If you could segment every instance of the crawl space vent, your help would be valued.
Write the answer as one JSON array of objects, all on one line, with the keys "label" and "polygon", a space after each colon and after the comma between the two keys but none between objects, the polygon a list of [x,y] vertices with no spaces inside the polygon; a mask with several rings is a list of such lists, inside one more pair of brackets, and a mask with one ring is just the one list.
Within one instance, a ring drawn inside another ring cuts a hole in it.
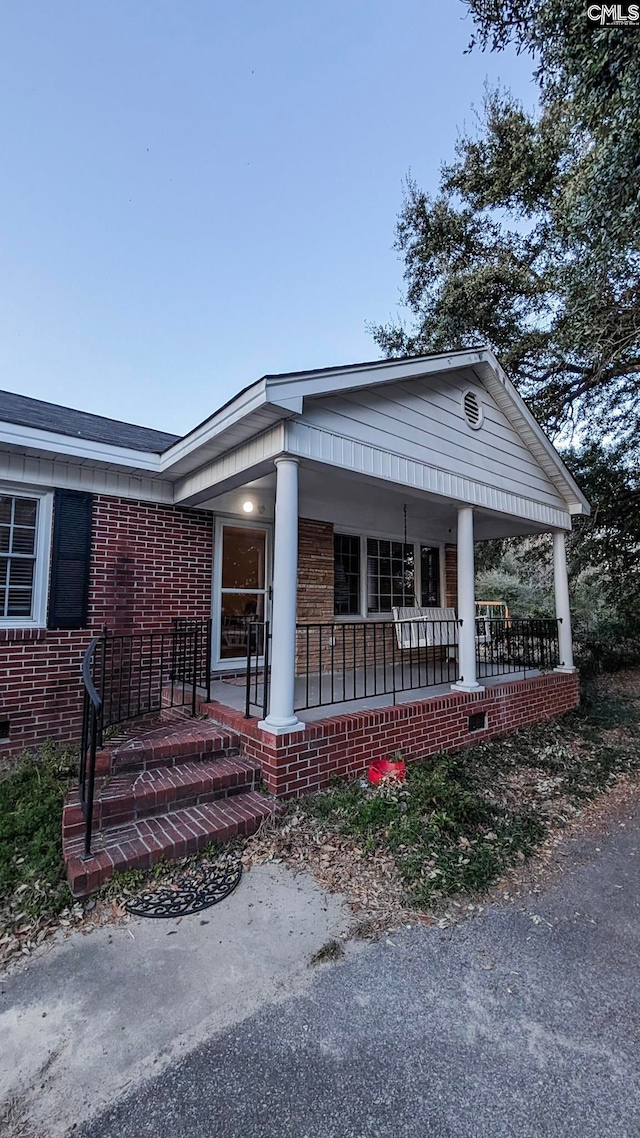
[{"label": "crawl space vent", "polygon": [[462,404],[464,415],[470,427],[474,429],[479,429],[483,421],[483,410],[481,402],[475,392],[468,388],[463,394]]},{"label": "crawl space vent", "polygon": [[486,713],[482,712],[478,712],[469,716],[468,721],[468,731],[471,732],[482,730],[486,728],[487,724]]}]

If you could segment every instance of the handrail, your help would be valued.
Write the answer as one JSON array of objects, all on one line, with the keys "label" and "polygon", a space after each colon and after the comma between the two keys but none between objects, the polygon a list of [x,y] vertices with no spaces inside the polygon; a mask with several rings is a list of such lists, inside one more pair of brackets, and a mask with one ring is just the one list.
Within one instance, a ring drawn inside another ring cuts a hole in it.
[{"label": "handrail", "polygon": [[94,638],[85,651],[82,666],[82,677],[84,685],[84,701],[79,776],[79,790],[80,802],[85,824],[84,859],[91,857],[91,850],[95,780],[95,767],[98,738],[102,736],[102,717],[103,699],[97,690],[93,681],[92,672],[93,663],[97,646],[105,641],[105,634]]},{"label": "handrail", "polygon": [[[268,711],[270,671],[270,650],[271,634],[269,621],[252,621],[247,624],[246,648],[245,683],[245,719],[251,718],[251,706],[262,706],[262,719],[266,718]],[[260,674],[262,674],[262,697],[259,696]]]},{"label": "handrail", "polygon": [[96,637],[92,640],[84,654],[82,666],[82,676],[85,688],[93,704],[97,711],[101,710],[102,706],[102,699],[94,685],[91,673],[91,666],[96,647],[104,638],[104,634]]},{"label": "handrail", "polygon": [[170,707],[185,707],[195,717],[198,706],[198,688],[210,701],[211,621],[185,618],[175,620],[170,630],[118,633],[105,631],[90,642],[84,654],[81,671],[84,693],[79,772],[79,797],[85,823],[84,858],[91,856],[96,753],[105,728]]}]

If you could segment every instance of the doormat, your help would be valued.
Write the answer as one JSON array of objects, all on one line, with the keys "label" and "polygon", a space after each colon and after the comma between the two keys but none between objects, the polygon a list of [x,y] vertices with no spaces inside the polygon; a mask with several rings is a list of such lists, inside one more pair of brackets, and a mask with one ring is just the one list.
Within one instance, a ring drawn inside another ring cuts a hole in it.
[{"label": "doormat", "polygon": [[242,875],[242,863],[238,859],[229,863],[197,866],[178,875],[173,882],[164,883],[145,891],[125,903],[125,909],[132,915],[153,918],[174,918],[196,913],[217,904],[231,894],[239,883]]}]

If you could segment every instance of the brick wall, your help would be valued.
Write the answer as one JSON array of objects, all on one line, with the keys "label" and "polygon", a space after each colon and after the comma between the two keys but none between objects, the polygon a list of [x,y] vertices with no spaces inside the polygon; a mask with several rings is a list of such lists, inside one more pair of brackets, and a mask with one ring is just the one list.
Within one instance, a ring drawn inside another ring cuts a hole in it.
[{"label": "brick wall", "polygon": [[[216,704],[210,706],[214,718],[240,733],[244,754],[260,762],[266,784],[271,792],[282,797],[300,796],[325,787],[333,776],[354,778],[363,775],[371,759],[391,757],[399,749],[407,760],[424,758],[442,749],[450,750],[512,732],[538,721],[554,717],[575,707],[579,701],[579,678],[577,674],[552,673],[530,679],[502,682],[479,693],[451,692],[411,703],[338,716],[308,724],[304,733],[275,737],[259,729],[256,720],[246,721],[240,713]],[[486,729],[469,733],[469,716],[478,712],[486,713]]]},{"label": "brick wall", "polygon": [[93,507],[93,531],[89,597],[89,627],[84,631],[0,630],[0,722],[10,720],[10,739],[0,741],[0,757],[17,753],[25,746],[34,746],[49,737],[75,741],[79,732],[82,690],[79,672],[83,654],[92,637],[105,625],[112,631],[122,632],[169,626],[174,617],[208,618],[210,614],[213,531],[213,518],[210,513],[96,495]]}]

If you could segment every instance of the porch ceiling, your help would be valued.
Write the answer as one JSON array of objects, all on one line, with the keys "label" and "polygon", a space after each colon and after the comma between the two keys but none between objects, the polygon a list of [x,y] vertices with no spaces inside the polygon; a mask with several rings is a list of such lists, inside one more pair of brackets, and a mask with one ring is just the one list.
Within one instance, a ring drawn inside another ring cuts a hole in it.
[{"label": "porch ceiling", "polygon": [[[404,532],[404,505],[407,505],[407,534],[410,539],[447,543],[456,541],[456,503],[448,499],[411,488],[395,487],[384,481],[302,460],[300,465],[299,514],[303,517],[332,523],[339,528],[397,537]],[[256,519],[273,520],[276,478],[274,473],[253,480],[201,503],[201,507],[215,512],[248,517],[241,507],[248,498],[256,504]],[[475,511],[475,536],[478,541],[548,532],[548,527],[479,507]]]}]

